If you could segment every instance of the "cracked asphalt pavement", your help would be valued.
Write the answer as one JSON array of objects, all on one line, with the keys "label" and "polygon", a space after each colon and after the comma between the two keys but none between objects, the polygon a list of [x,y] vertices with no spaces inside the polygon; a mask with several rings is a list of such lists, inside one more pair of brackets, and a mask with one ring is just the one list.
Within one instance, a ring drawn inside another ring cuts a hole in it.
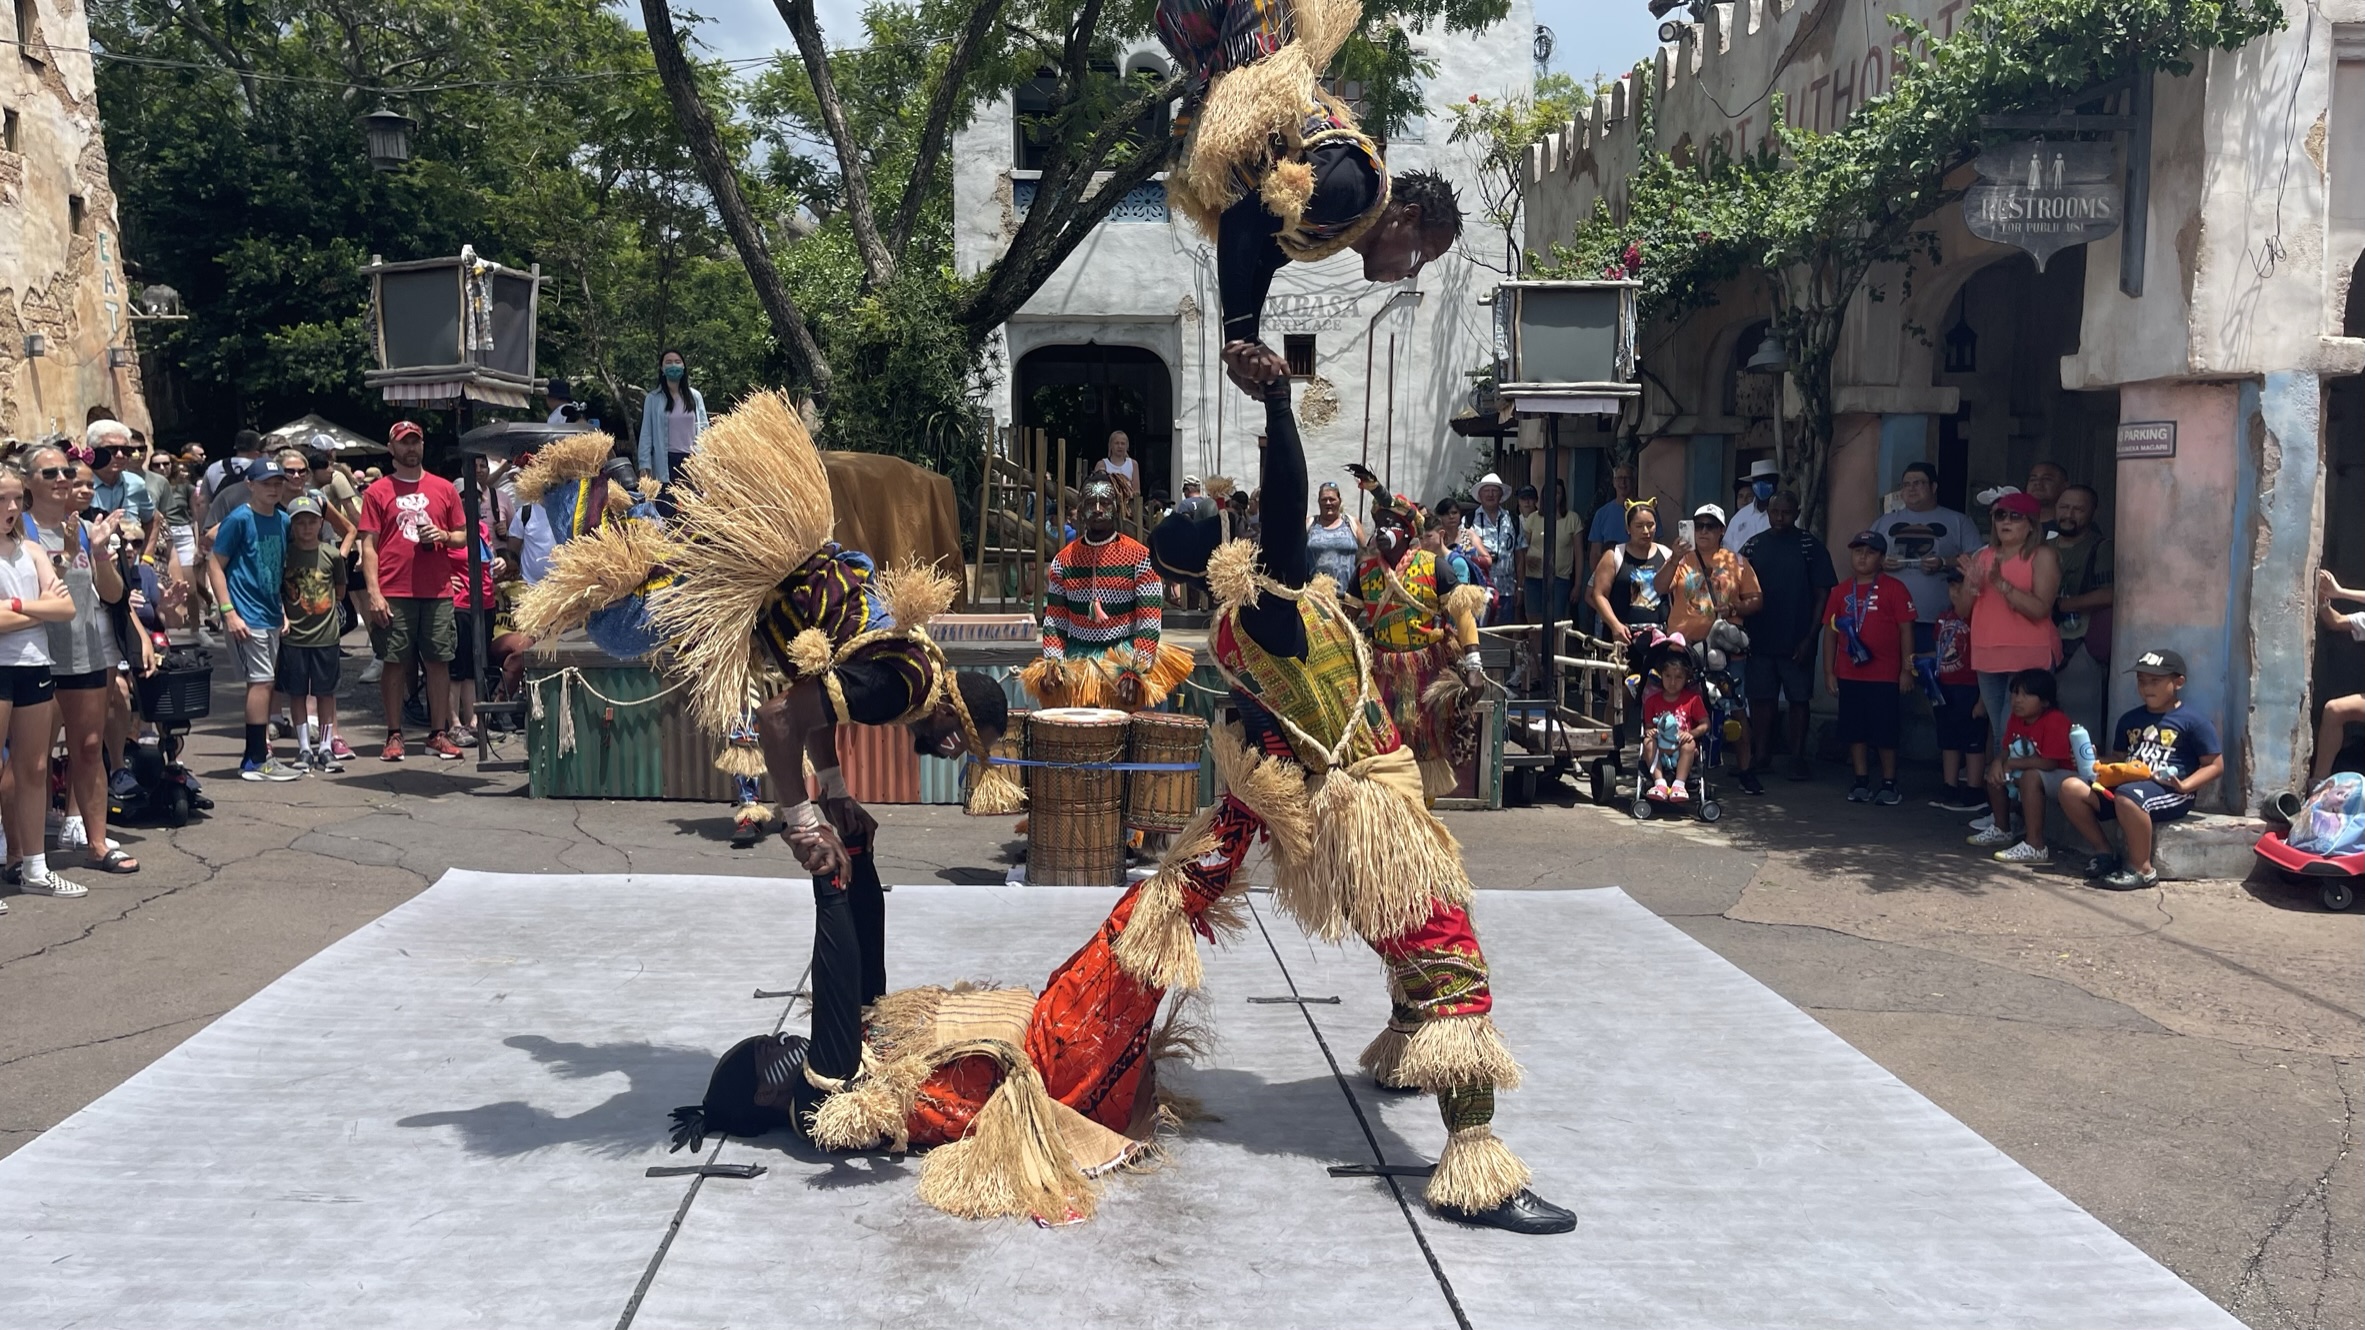
[{"label": "cracked asphalt pavement", "polygon": [[[2125,896],[2091,890],[2066,873],[2003,869],[1962,846],[1959,818],[1920,806],[1849,805],[1837,779],[1729,799],[1722,824],[1640,823],[1561,795],[1557,806],[1449,816],[1484,888],[1616,886],[1793,1002],[2255,1328],[2301,1330],[2365,1326],[2365,1195],[2356,1142],[2365,1005],[2365,914],[2331,915],[2277,881],[2179,883]],[[0,924],[0,1032],[0,1154],[56,1124],[323,947],[425,888],[446,869],[783,875],[796,871],[781,845],[731,851],[724,810],[699,805],[528,800],[518,776],[477,775],[473,763],[357,761],[347,773],[280,785],[236,782],[235,697],[224,691],[190,755],[220,807],[181,831],[134,827],[116,833],[145,866],[136,876],[81,875],[93,890],[82,901],[11,896]],[[881,872],[890,883],[1001,881],[1012,823],[933,808],[879,808]]]}]

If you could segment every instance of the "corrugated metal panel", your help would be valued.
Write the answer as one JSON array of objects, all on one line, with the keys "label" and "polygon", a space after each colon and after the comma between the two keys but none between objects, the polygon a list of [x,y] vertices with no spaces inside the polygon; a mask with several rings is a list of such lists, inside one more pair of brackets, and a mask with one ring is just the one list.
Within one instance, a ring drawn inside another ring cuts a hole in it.
[{"label": "corrugated metal panel", "polygon": [[[662,705],[644,703],[663,686],[646,668],[583,669],[575,686],[563,686],[545,670],[528,676],[530,685],[540,690],[546,717],[530,725],[529,764],[531,787],[536,797],[589,798],[655,798],[663,796],[661,761]],[[572,708],[576,744],[571,752],[560,753],[560,707]]]},{"label": "corrugated metal panel", "polygon": [[901,726],[840,725],[837,729],[837,749],[850,794],[864,804],[911,804],[920,802],[919,756],[912,749],[909,733]]}]

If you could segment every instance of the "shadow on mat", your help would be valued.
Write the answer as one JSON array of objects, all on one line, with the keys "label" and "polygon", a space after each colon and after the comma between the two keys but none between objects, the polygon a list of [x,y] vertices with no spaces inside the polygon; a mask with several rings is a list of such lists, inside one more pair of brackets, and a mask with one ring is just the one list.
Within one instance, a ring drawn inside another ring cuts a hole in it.
[{"label": "shadow on mat", "polygon": [[666,1145],[668,1115],[673,1106],[698,1101],[714,1068],[716,1051],[641,1043],[585,1044],[556,1041],[535,1034],[505,1038],[504,1045],[523,1051],[560,1079],[577,1080],[619,1072],[628,1078],[630,1087],[583,1111],[566,1117],[517,1099],[470,1108],[417,1114],[398,1120],[398,1127],[455,1127],[469,1153],[510,1158],[553,1146],[574,1145],[608,1157],[623,1157]]}]

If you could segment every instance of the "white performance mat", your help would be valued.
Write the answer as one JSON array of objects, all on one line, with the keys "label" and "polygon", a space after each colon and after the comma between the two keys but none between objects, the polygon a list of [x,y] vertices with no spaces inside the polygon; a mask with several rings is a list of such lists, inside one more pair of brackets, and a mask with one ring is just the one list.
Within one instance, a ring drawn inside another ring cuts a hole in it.
[{"label": "white performance mat", "polygon": [[[334,945],[0,1164],[0,1322],[12,1330],[58,1327],[500,1327],[1139,1326],[2069,1327],[2233,1327],[2234,1319],[1802,1013],[1615,891],[1482,893],[1477,916],[1496,972],[1497,1016],[1529,1071],[1525,1088],[1502,1096],[1498,1129],[1536,1169],[1538,1190],[1580,1214],[1575,1235],[1526,1239],[1441,1223],[1378,1180],[1331,1178],[1333,1163],[1425,1163],[1444,1137],[1431,1100],[1373,1092],[1352,1061],[1386,1015],[1379,967],[1366,951],[1308,942],[1257,896],[1264,927],[1209,958],[1206,1011],[1220,1042],[1210,1061],[1170,1078],[1217,1116],[1179,1139],[1163,1172],[1108,1179],[1097,1219],[1064,1229],[952,1220],[918,1204],[908,1159],[820,1156],[781,1135],[698,1155],[767,1166],[755,1181],[644,1178],[647,1165],[697,1161],[664,1153],[667,1110],[699,1099],[714,1057],[742,1036],[804,1022],[802,1003],[750,994],[800,987],[810,943],[810,887],[798,880],[499,875],[454,871],[429,891]],[[1089,936],[1117,895],[1112,889],[919,886],[888,896],[889,981],[897,986],[974,979],[1034,985]]]}]

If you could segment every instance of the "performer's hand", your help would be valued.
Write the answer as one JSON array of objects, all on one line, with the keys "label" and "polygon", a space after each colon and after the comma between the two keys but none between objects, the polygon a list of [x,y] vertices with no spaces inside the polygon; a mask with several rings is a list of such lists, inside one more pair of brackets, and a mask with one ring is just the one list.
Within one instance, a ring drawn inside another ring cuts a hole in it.
[{"label": "performer's hand", "polygon": [[1465,687],[1474,692],[1482,690],[1488,685],[1488,677],[1482,660],[1478,652],[1472,650],[1465,655],[1461,663],[1461,669]]},{"label": "performer's hand", "polygon": [[1270,383],[1289,378],[1288,364],[1282,356],[1260,342],[1248,341],[1234,341],[1226,344],[1222,352],[1222,358],[1228,376],[1235,385],[1252,397],[1262,397]]},{"label": "performer's hand", "polygon": [[1358,463],[1347,463],[1343,469],[1355,479],[1360,487],[1370,491],[1380,489],[1380,481],[1377,475],[1366,467]]},{"label": "performer's hand", "polygon": [[1128,672],[1119,675],[1116,686],[1118,700],[1125,709],[1132,709],[1141,705],[1143,690],[1141,680],[1137,675]]},{"label": "performer's hand", "polygon": [[834,879],[842,890],[845,876],[850,866],[844,846],[836,831],[826,824],[815,826],[801,826],[792,824],[782,832],[783,837],[802,866],[817,880]]},{"label": "performer's hand", "polygon": [[869,843],[878,826],[874,816],[852,797],[825,797],[819,802],[823,813],[842,841]]}]

